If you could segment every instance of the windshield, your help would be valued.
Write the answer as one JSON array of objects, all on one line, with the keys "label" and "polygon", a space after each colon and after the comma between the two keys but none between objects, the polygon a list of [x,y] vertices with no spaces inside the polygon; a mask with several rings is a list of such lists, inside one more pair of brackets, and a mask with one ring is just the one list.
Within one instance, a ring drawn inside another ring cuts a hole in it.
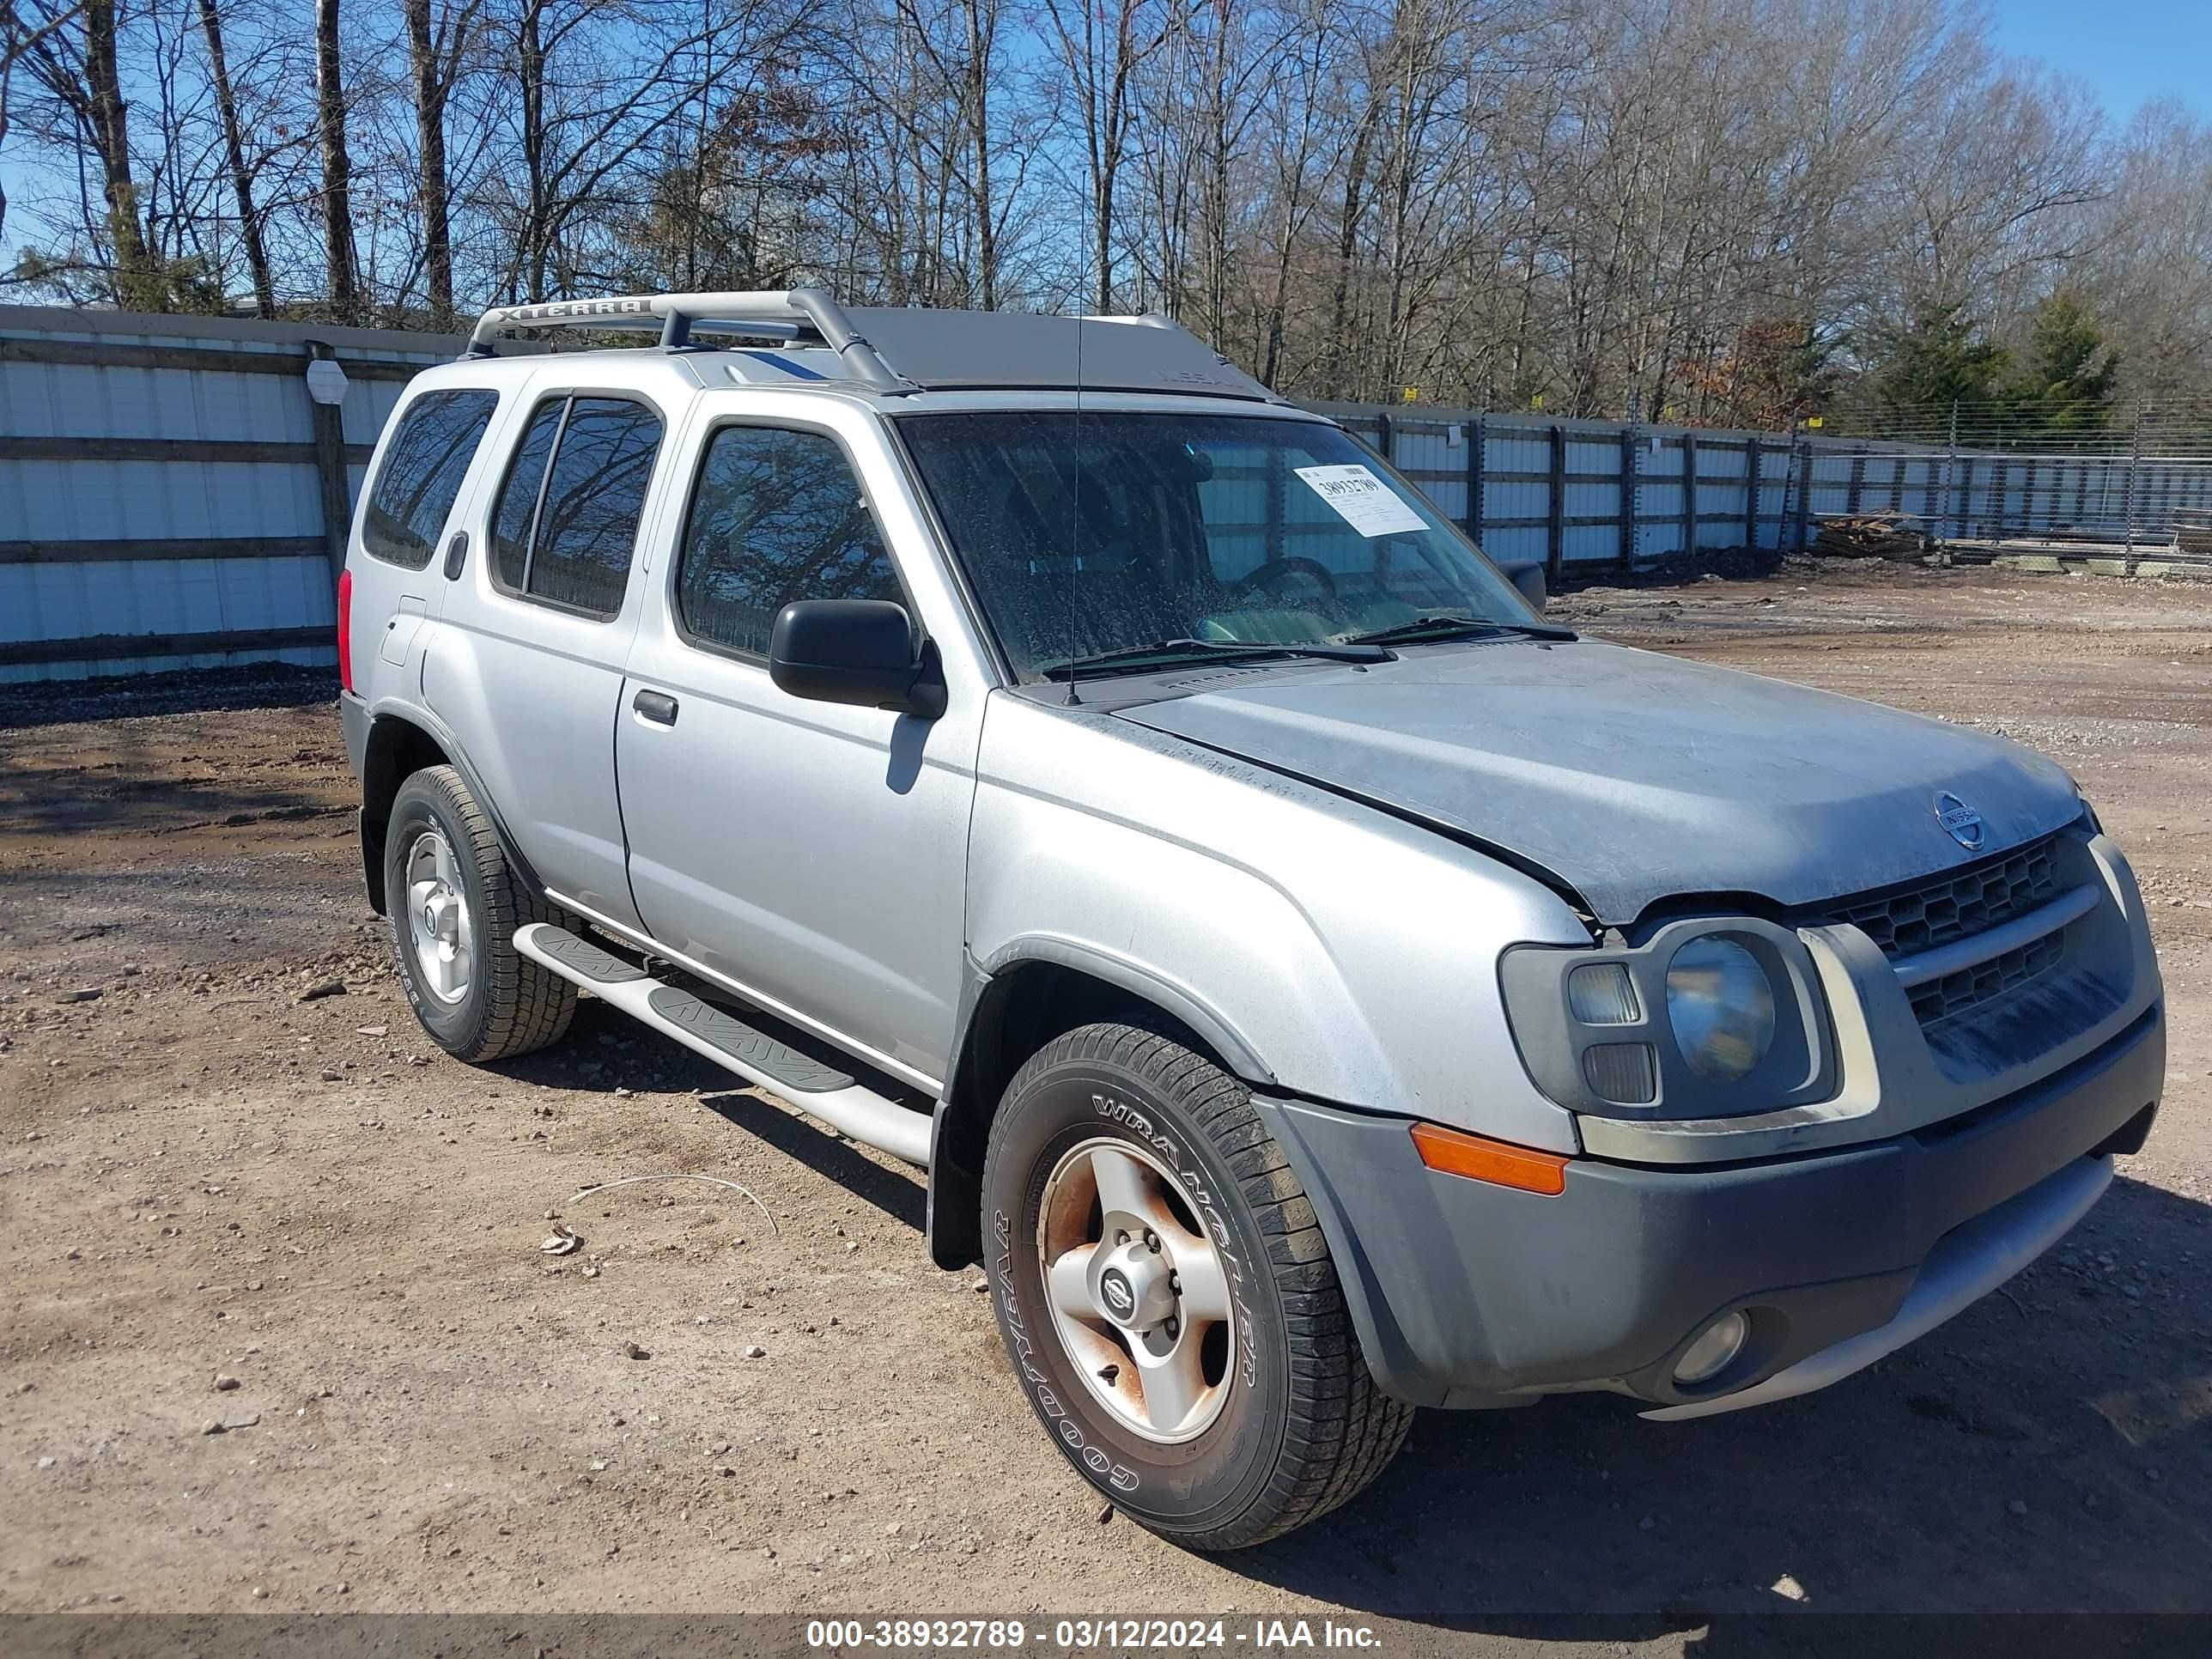
[{"label": "windshield", "polygon": [[1036,679],[1070,663],[1172,641],[1199,655],[1210,645],[1322,646],[1440,617],[1521,626],[1532,617],[1509,582],[1450,525],[1340,428],[1317,422],[1223,415],[1065,410],[913,415],[897,424],[1002,647],[1024,680]]}]

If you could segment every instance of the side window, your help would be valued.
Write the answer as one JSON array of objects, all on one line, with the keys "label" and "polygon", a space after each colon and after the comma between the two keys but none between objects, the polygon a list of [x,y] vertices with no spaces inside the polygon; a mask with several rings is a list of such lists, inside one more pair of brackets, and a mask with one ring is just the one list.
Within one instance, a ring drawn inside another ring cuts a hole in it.
[{"label": "side window", "polygon": [[834,441],[821,433],[734,425],[715,432],[709,444],[688,515],[677,580],[677,609],[685,631],[698,641],[748,655],[765,656],[775,617],[786,604],[811,599],[860,599],[907,603],[894,567],[845,456]]},{"label": "side window", "polygon": [[497,393],[484,389],[426,392],[409,404],[388,447],[362,520],[362,546],[374,557],[412,570],[427,567],[469,467],[497,405]]},{"label": "side window", "polygon": [[567,398],[556,398],[540,406],[533,416],[512,461],[494,514],[490,570],[496,586],[518,596],[523,590],[530,542],[547,465],[567,408]]},{"label": "side window", "polygon": [[491,568],[495,583],[506,591],[606,619],[620,608],[663,423],[649,408],[623,398],[574,396],[540,406],[519,446],[495,514]]}]

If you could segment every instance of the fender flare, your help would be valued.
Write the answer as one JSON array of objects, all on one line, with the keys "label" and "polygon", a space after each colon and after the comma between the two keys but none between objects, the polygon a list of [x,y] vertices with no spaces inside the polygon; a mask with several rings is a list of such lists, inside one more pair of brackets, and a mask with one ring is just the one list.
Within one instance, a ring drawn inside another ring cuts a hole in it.
[{"label": "fender flare", "polygon": [[[496,841],[517,880],[537,899],[544,900],[546,891],[532,865],[521,851],[454,732],[422,705],[386,701],[368,708],[368,737],[372,744],[377,724],[389,720],[416,727],[429,738],[455,769],[489,822]],[[367,779],[364,775],[364,800],[359,823],[365,878],[373,905],[379,915],[386,914],[381,860],[372,855],[372,845],[381,847],[385,818],[372,819],[366,797]],[[364,744],[364,771],[368,746]]]},{"label": "fender flare", "polygon": [[[981,967],[983,982],[1024,962],[1042,962],[1085,973],[1156,1006],[1182,1022],[1204,1040],[1234,1074],[1246,1082],[1270,1087],[1276,1082],[1273,1072],[1237,1027],[1187,988],[1152,968],[1091,945],[1051,936],[1024,936],[1001,945]],[[965,1042],[973,1002],[963,994],[962,1028],[957,1035],[956,1053]]]},{"label": "fender flare", "polygon": [[975,1200],[980,1192],[988,1125],[998,1105],[997,1098],[981,1099],[972,1080],[980,1045],[978,1017],[993,981],[1024,964],[1042,963],[1071,969],[1127,994],[1183,1024],[1238,1079],[1258,1088],[1274,1085],[1274,1073],[1236,1024],[1161,971],[1093,945],[1054,936],[1021,936],[998,947],[985,963],[967,956],[945,1090],[933,1112],[925,1233],[933,1261],[950,1272],[980,1259],[983,1243]]}]

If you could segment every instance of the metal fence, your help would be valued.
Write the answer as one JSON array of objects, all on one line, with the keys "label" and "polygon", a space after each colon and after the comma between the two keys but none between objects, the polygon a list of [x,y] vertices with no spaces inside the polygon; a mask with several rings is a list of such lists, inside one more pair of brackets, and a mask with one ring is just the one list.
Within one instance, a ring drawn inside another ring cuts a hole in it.
[{"label": "metal fence", "polygon": [[1638,568],[1678,554],[1746,548],[1772,550],[1804,544],[1800,481],[1820,443],[1781,434],[1547,420],[1535,416],[1326,404],[1312,406],[1330,414],[1422,488],[1436,507],[1466,526],[1495,558],[1543,560],[1553,579]]},{"label": "metal fence", "polygon": [[[335,571],[342,562],[350,501],[379,431],[408,380],[422,367],[455,356],[459,343],[435,335],[0,306],[0,683],[274,660],[334,663]],[[313,402],[304,375],[316,357],[337,359],[349,382],[341,404]]]},{"label": "metal fence", "polygon": [[[202,319],[0,307],[0,684],[267,660],[333,663],[334,589],[354,494],[378,433],[413,374],[460,350],[455,337]],[[2124,544],[2130,556],[2188,542],[2192,521],[2212,526],[2212,455],[2145,453],[2139,424],[2133,453],[1970,451],[1919,443],[1631,425],[1402,406],[1318,404],[1396,465],[1498,558],[1544,560],[1555,580],[1632,570],[1685,552],[1806,548],[1821,519],[1887,513],[1946,543],[1995,545],[2021,535]],[[316,359],[336,360],[349,382],[341,404],[315,402],[305,374]]]},{"label": "metal fence", "polygon": [[2004,550],[2014,543],[2196,562],[2212,555],[2212,456],[2142,420],[2069,441],[1982,446],[1547,420],[1537,416],[1322,404],[1474,533],[1494,557],[1543,559],[1554,579],[1637,569],[1674,555],[1733,549],[1806,550],[1824,519],[1887,517],[1965,557]]},{"label": "metal fence", "polygon": [[[2212,396],[2162,393],[2112,408],[2063,405],[2039,411],[1999,398],[1840,411],[1829,426],[1845,426],[1863,451],[1845,460],[1830,452],[1814,463],[1814,512],[1881,513],[1905,519],[1944,543],[1998,541],[2026,536],[2155,550],[2179,544],[2187,553],[2212,551],[2205,530],[2212,514]],[[1942,459],[1917,490],[1897,478],[1884,457],[1898,453]]]}]

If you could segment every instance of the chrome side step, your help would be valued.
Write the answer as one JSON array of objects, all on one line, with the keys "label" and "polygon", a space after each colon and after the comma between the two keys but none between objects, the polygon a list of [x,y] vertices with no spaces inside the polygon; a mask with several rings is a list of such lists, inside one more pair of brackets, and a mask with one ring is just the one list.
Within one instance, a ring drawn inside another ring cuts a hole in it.
[{"label": "chrome side step", "polygon": [[516,932],[514,943],[520,952],[702,1055],[858,1141],[924,1168],[927,1167],[932,1120],[859,1084],[854,1078],[778,1042],[727,1012],[678,987],[668,984],[568,931],[546,923],[529,923]]}]

